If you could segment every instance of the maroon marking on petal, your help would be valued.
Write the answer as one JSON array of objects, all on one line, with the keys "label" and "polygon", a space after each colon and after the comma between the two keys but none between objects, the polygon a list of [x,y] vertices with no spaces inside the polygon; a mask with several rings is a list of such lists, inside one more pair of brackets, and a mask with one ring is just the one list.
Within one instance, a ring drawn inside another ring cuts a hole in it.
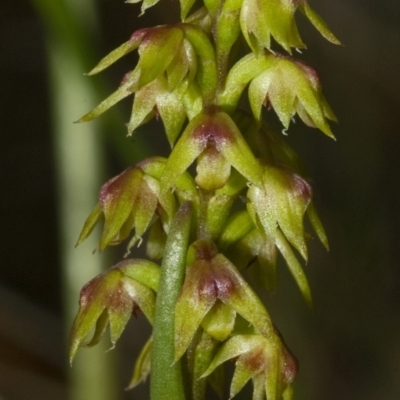
[{"label": "maroon marking on petal", "polygon": [[104,276],[104,274],[100,274],[91,280],[83,286],[80,292],[80,299],[79,303],[81,307],[84,307],[95,297],[97,289],[101,282]]},{"label": "maroon marking on petal", "polygon": [[148,32],[150,28],[145,28],[136,31],[132,34],[129,40],[131,42],[135,41],[144,37],[144,35]]},{"label": "maroon marking on petal", "polygon": [[258,348],[254,350],[247,353],[246,353],[241,357],[246,366],[255,374],[265,371],[266,367],[266,359],[265,355],[264,350],[263,348]]},{"label": "maroon marking on petal", "polygon": [[218,291],[218,298],[222,300],[227,299],[235,290],[238,287],[239,283],[232,274],[229,274],[224,271],[217,271],[215,274],[215,281]]},{"label": "maroon marking on petal", "polygon": [[[217,297],[217,287],[214,280],[212,275],[208,273],[207,273],[201,277],[198,282],[197,289],[198,295],[200,298],[211,299],[216,299]],[[201,268],[200,264],[197,266]]]},{"label": "maroon marking on petal", "polygon": [[286,347],[284,349],[284,354],[283,369],[282,374],[283,372],[283,378],[284,382],[289,384],[293,382],[298,372],[299,368],[299,364],[297,359],[290,350]]},{"label": "maroon marking on petal", "polygon": [[130,174],[135,167],[129,167],[120,174],[112,178],[103,185],[100,190],[99,197],[99,201],[102,208],[104,209],[105,203],[110,202],[121,189],[124,185],[125,181],[128,179]]},{"label": "maroon marking on petal", "polygon": [[319,75],[316,70],[307,64],[303,61],[296,60],[295,63],[304,73],[313,85],[315,89],[320,87],[320,79]]},{"label": "maroon marking on petal", "polygon": [[119,87],[123,86],[128,80],[132,74],[132,71],[128,71],[130,72],[125,73],[119,85]]},{"label": "maroon marking on petal", "polygon": [[302,197],[303,199],[310,200],[312,196],[312,189],[310,185],[300,176],[296,174],[293,174],[292,177],[291,182],[291,186],[295,195],[299,197]]},{"label": "maroon marking on petal", "polygon": [[[124,287],[124,283],[121,279],[115,287],[114,285],[113,291],[110,295],[110,300],[109,307],[114,310],[122,312],[129,310],[133,311],[133,307],[134,303],[132,298],[130,297],[128,293]],[[121,276],[122,278],[122,273]]]},{"label": "maroon marking on petal", "polygon": [[234,139],[230,130],[229,126],[223,122],[219,121],[215,115],[207,121],[202,124],[196,128],[193,133],[193,138],[199,145],[204,147],[208,144],[217,147],[225,145],[234,142]]},{"label": "maroon marking on petal", "polygon": [[212,242],[204,240],[199,240],[193,244],[193,247],[196,253],[196,259],[203,260],[209,262],[216,256],[218,252],[216,246]]}]

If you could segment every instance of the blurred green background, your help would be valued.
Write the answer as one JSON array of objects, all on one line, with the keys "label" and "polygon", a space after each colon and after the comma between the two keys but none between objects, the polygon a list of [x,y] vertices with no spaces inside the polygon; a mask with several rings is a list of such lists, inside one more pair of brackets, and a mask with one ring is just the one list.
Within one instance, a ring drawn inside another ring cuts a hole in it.
[{"label": "blurred green background", "polygon": [[[163,0],[139,19],[140,6],[113,0],[33,0],[21,2],[2,2],[0,17],[0,128],[0,208],[1,214],[0,321],[0,400],[50,399],[89,400],[146,399],[147,386],[126,392],[135,356],[149,333],[149,328],[142,318],[133,319],[115,351],[104,353],[106,347],[81,351],[72,369],[68,366],[66,345],[70,321],[76,311],[80,287],[106,265],[124,253],[123,247],[102,256],[92,255],[95,240],[73,251],[74,243],[82,223],[96,202],[96,195],[101,183],[145,155],[166,153],[167,147],[158,122],[146,126],[132,139],[125,139],[125,127],[131,102],[127,101],[97,122],[76,126],[72,122],[87,111],[118,84],[124,73],[134,67],[135,55],[123,59],[101,77],[89,78],[83,76],[99,58],[124,41],[138,28],[177,20],[176,2]],[[285,267],[280,268],[278,294],[265,298],[273,318],[301,363],[295,398],[299,400],[390,400],[400,398],[400,269],[398,263],[399,192],[400,38],[400,3],[393,0],[356,0],[348,1],[310,0],[311,4],[325,19],[345,46],[339,47],[328,44],[300,15],[298,19],[303,38],[310,48],[298,56],[313,65],[320,74],[324,91],[340,121],[333,129],[337,137],[337,143],[298,123],[290,129],[288,140],[302,157],[313,180],[315,201],[330,238],[331,250],[327,254],[316,241],[312,242],[307,273],[314,293],[315,307],[312,313],[307,309]],[[238,399],[250,398],[245,392]]]}]

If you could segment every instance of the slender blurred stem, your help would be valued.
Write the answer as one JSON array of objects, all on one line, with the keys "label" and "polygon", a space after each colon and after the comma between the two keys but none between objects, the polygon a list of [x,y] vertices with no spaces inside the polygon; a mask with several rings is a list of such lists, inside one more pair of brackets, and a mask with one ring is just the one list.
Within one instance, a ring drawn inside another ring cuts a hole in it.
[{"label": "slender blurred stem", "polygon": [[209,204],[213,193],[200,188],[199,187],[200,207],[198,229],[197,235],[197,239],[202,239],[209,240],[212,236],[209,228],[207,218],[208,220],[208,214]]},{"label": "slender blurred stem", "polygon": [[[84,101],[95,102],[94,90],[88,79],[83,76],[83,72],[87,70],[90,51],[88,32],[94,33],[96,12],[92,1],[55,1],[34,0],[33,2],[49,30],[48,43],[50,85],[54,147],[54,155],[59,202],[60,253],[63,282],[62,286],[65,315],[66,335],[69,335],[70,326],[76,312],[80,287],[103,270],[99,257],[90,254],[90,250],[95,247],[95,238],[81,249],[75,250],[74,245],[83,221],[95,203],[98,189],[101,184],[102,171],[104,167],[104,160],[102,154],[102,138],[98,135],[98,123],[79,126],[71,124],[87,106]],[[105,345],[79,356],[73,368],[69,370],[69,397],[73,400],[86,400],[91,399],[102,400],[117,399],[116,366],[111,355],[105,353]],[[83,22],[86,30],[82,30]]]},{"label": "slender blurred stem", "polygon": [[[101,272],[103,268],[100,257],[91,255],[90,249],[95,248],[94,240],[79,249],[73,249],[77,236],[88,211],[93,207],[100,182],[100,177],[103,166],[101,143],[95,131],[96,125],[88,125],[76,131],[72,126],[71,118],[80,104],[76,102],[77,93],[81,93],[82,97],[91,96],[90,90],[77,73],[76,59],[68,57],[68,52],[63,52],[63,47],[58,43],[49,41],[49,64],[51,76],[51,96],[53,100],[53,125],[55,156],[59,202],[60,252],[63,284],[62,284],[64,305],[66,333],[68,335],[76,311],[80,288],[89,280]],[[115,363],[110,355],[105,353],[106,349],[104,345],[79,356],[69,372],[70,400],[85,400],[89,399],[104,400],[115,399],[116,387]]]},{"label": "slender blurred stem", "polygon": [[186,400],[182,376],[181,361],[174,363],[175,343],[174,327],[175,315],[175,308],[184,277],[191,222],[192,208],[191,203],[184,203],[176,214],[169,233],[162,265],[160,280],[157,296],[153,332],[153,345],[152,349],[150,391],[152,400]]}]

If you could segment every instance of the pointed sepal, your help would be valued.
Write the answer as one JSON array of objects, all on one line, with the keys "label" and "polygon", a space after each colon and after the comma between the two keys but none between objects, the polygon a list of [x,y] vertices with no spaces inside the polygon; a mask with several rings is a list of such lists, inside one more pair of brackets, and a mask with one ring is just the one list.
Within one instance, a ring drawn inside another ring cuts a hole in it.
[{"label": "pointed sepal", "polygon": [[[70,363],[74,359],[79,348],[84,345],[87,338],[92,329],[95,328],[94,336],[87,344],[91,346],[98,342],[109,325],[112,347],[116,344],[131,316],[137,310],[141,310],[151,322],[153,318],[155,302],[155,293],[159,272],[159,267],[148,261],[131,259],[123,261],[110,269],[94,278],[83,287],[80,294],[79,311],[74,322],[71,334],[70,355]],[[146,271],[153,275],[153,288],[146,285]],[[136,276],[143,277],[136,280]],[[132,271],[126,274],[127,269]]]}]

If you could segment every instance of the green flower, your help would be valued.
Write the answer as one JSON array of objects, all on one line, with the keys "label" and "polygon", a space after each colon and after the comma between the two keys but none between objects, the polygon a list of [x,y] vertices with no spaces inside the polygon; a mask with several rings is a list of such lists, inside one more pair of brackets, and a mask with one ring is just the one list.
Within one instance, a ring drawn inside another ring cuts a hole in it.
[{"label": "green flower", "polygon": [[309,126],[318,128],[331,138],[333,135],[326,119],[336,121],[336,117],[330,107],[322,93],[321,87],[317,73],[310,67],[287,56],[269,53],[258,56],[251,54],[244,57],[233,66],[228,75],[225,87],[218,99],[218,104],[231,113],[236,109],[241,96],[246,87],[250,83],[248,92],[251,109],[260,127],[262,118],[261,113],[262,105],[269,105],[274,109],[285,128],[288,129],[291,120],[296,113]]},{"label": "green flower", "polygon": [[259,299],[232,263],[218,251],[215,245],[209,241],[199,240],[192,245],[188,257],[188,266],[184,283],[176,307],[175,318],[175,359],[177,360],[184,354],[200,324],[207,333],[216,339],[223,340],[230,335],[234,327],[236,312],[252,324],[257,330],[267,337],[274,335],[271,321],[267,312]]},{"label": "green flower", "polygon": [[291,385],[296,375],[298,367],[296,361],[290,352],[276,335],[275,340],[268,339],[263,336],[256,334],[246,334],[244,335],[236,335],[226,341],[216,355],[208,368],[203,375],[204,378],[211,373],[220,365],[226,361],[231,359],[235,359],[235,370],[230,389],[230,398],[234,397],[244,386],[251,378],[253,381],[253,400],[264,400],[265,396],[269,400],[281,400],[283,395],[286,400],[287,394],[291,392]]},{"label": "green flower", "polygon": [[87,114],[80,118],[77,122],[84,122],[89,121],[99,116],[125,97],[135,93],[135,97],[127,133],[132,134],[135,129],[155,116],[160,116],[164,124],[168,139],[172,147],[178,136],[187,116],[190,120],[203,109],[203,101],[208,104],[213,100],[217,79],[217,74],[214,49],[206,33],[200,27],[186,23],[185,24],[142,29],[134,33],[129,41],[123,44],[101,60],[98,64],[88,75],[97,74],[131,51],[138,49],[139,61],[135,69],[125,75],[118,89]]},{"label": "green flower", "polygon": [[[81,346],[93,346],[100,340],[108,325],[110,326],[111,342],[113,348],[121,335],[132,314],[138,310],[142,311],[151,323],[153,319],[155,300],[155,292],[158,286],[159,274],[159,266],[147,260],[129,259],[120,263],[94,278],[83,287],[80,294],[79,311],[74,322],[71,334],[70,355],[70,361],[72,362]],[[93,338],[84,345],[86,339],[93,328],[95,328]]]},{"label": "green flower", "polygon": [[326,39],[335,44],[341,44],[329,29],[326,24],[318,14],[310,8],[306,0],[243,0],[240,17],[241,28],[244,36],[248,44],[256,54],[260,54],[264,48],[271,50],[271,36],[287,51],[291,54],[291,48],[296,48],[298,49],[306,47],[300,38],[295,19],[295,12],[299,8],[314,26]]},{"label": "green flower", "polygon": [[309,126],[318,128],[327,135],[334,138],[326,119],[336,121],[336,118],[322,93],[318,76],[315,70],[305,64],[279,54],[266,56],[269,65],[263,72],[253,79],[249,86],[249,98],[251,107],[254,115],[258,121],[261,121],[261,109],[263,105],[270,105],[277,114],[285,129],[288,129],[291,120],[296,113]]},{"label": "green flower", "polygon": [[166,164],[163,176],[161,178],[163,189],[165,190],[172,186],[185,170],[198,158],[196,184],[207,190],[212,190],[220,188],[226,183],[230,175],[230,166],[232,166],[249,181],[257,185],[261,185],[261,168],[232,119],[225,112],[212,110],[201,113],[191,120],[173,150]]},{"label": "green flower", "polygon": [[140,163],[136,166],[129,168],[103,185],[100,191],[98,204],[87,219],[78,240],[77,245],[83,242],[93,229],[103,215],[105,222],[98,249],[103,250],[106,246],[118,244],[125,240],[130,234],[132,229],[135,228],[135,236],[130,246],[139,241],[144,233],[158,216],[163,222],[164,228],[167,232],[169,223],[174,214],[176,207],[176,202],[174,194],[170,192],[160,193],[160,187],[159,176],[162,172],[166,161],[161,158],[151,158]]},{"label": "green flower", "polygon": [[160,26],[153,28],[142,29],[134,33],[129,41],[125,43],[105,57],[99,63],[88,75],[93,75],[100,72],[128,53],[138,48],[139,62],[134,70],[126,74],[119,88],[90,112],[80,118],[78,122],[85,122],[96,118],[118,102],[131,94],[136,93],[131,118],[127,128],[130,135],[137,127],[151,119],[156,114],[160,116],[165,126],[168,138],[172,144],[179,133],[186,117],[186,111],[182,104],[184,95],[196,75],[197,67],[197,57],[191,44],[185,37],[184,30],[179,27]]},{"label": "green flower", "polygon": [[292,245],[299,251],[303,258],[307,260],[307,248],[304,235],[303,218],[312,196],[311,186],[300,176],[284,168],[272,165],[263,165],[264,172],[263,179],[264,185],[263,189],[258,188],[254,185],[248,189],[248,198],[251,200],[248,206],[250,214],[256,223],[255,215],[256,213],[266,235],[273,240],[275,240],[278,226]]}]

